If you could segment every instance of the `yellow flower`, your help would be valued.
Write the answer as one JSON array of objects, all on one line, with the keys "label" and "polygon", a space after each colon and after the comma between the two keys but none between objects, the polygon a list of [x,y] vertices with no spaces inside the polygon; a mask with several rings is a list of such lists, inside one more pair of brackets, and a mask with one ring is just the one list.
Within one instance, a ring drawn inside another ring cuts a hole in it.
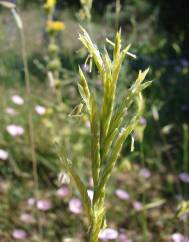
[{"label": "yellow flower", "polygon": [[79,16],[81,20],[84,20],[86,16],[86,15],[83,9],[82,8],[79,12]]},{"label": "yellow flower", "polygon": [[44,4],[44,8],[47,10],[50,10],[54,8],[56,4],[56,0],[46,0],[48,1]]},{"label": "yellow flower", "polygon": [[65,29],[65,24],[63,22],[59,21],[48,21],[47,24],[47,30],[51,32],[56,32],[61,31]]}]

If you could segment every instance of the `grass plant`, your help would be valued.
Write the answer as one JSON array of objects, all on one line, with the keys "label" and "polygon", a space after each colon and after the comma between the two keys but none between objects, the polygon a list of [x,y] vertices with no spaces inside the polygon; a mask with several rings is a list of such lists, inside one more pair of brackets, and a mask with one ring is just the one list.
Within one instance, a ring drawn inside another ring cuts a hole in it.
[{"label": "grass plant", "polygon": [[82,32],[79,36],[79,39],[88,52],[87,60],[89,59],[95,66],[97,70],[99,78],[103,86],[103,96],[97,97],[94,91],[89,86],[85,76],[81,68],[79,66],[79,71],[80,81],[78,86],[84,108],[87,113],[90,124],[91,132],[91,171],[94,185],[93,192],[93,197],[92,202],[89,197],[86,186],[77,173],[74,167],[74,163],[67,157],[66,153],[63,148],[61,154],[61,159],[65,169],[74,180],[80,193],[89,222],[89,242],[97,242],[100,230],[106,227],[105,210],[105,200],[107,185],[125,140],[131,135],[138,123],[143,111],[143,102],[142,91],[151,84],[151,81],[143,82],[148,72],[148,68],[144,71],[140,71],[136,80],[127,92],[125,98],[116,106],[116,90],[119,77],[119,73],[123,62],[127,55],[134,57],[132,53],[129,53],[130,45],[123,49],[121,43],[121,31],[117,32],[115,39],[115,43],[107,39],[107,41],[113,48],[112,60],[105,46],[104,51],[102,55],[95,44],[94,44],[86,30],[81,27]]}]

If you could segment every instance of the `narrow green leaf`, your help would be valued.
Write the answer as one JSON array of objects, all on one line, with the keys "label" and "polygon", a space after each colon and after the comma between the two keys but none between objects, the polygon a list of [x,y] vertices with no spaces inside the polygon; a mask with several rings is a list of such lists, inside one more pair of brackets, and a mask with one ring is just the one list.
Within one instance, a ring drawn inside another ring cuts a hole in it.
[{"label": "narrow green leaf", "polygon": [[88,217],[89,221],[91,221],[91,215],[92,217],[91,210],[91,202],[87,192],[87,189],[83,182],[81,180],[79,176],[75,170],[73,165],[71,161],[66,159],[65,160],[65,156],[64,158],[60,158],[62,162],[63,166],[70,176],[71,176],[75,183],[80,193],[82,201]]}]

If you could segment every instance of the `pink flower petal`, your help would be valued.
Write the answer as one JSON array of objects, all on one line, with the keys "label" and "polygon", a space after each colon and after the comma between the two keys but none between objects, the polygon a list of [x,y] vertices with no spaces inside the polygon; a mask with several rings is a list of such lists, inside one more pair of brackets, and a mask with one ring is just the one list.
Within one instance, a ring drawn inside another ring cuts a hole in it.
[{"label": "pink flower petal", "polygon": [[119,233],[118,241],[121,242],[131,242],[130,238],[129,240],[128,237],[125,233],[121,233],[120,235]]},{"label": "pink flower petal", "polygon": [[145,126],[146,124],[147,123],[145,118],[143,117],[141,117],[139,121],[140,125]]},{"label": "pink flower petal", "polygon": [[122,189],[117,189],[116,192],[115,191],[117,197],[122,200],[128,200],[130,197],[131,196],[127,193],[128,192]]},{"label": "pink flower petal", "polygon": [[4,160],[4,161],[8,159],[9,155],[8,152],[2,149],[0,149],[0,160]]},{"label": "pink flower petal", "polygon": [[175,233],[171,235],[171,238],[173,242],[189,242],[189,238],[188,238],[183,235],[179,233]]},{"label": "pink flower petal", "polygon": [[144,168],[139,171],[139,175],[145,178],[149,178],[151,175],[150,171],[146,168]]},{"label": "pink flower petal", "polygon": [[189,183],[189,173],[180,173],[179,176],[179,178],[182,182]]},{"label": "pink flower petal", "polygon": [[27,201],[28,205],[30,206],[34,206],[36,202],[35,198],[29,198]]},{"label": "pink flower petal", "polygon": [[14,231],[13,229],[12,236],[13,238],[17,240],[24,240],[27,236],[27,235],[26,231],[19,229],[15,229]]},{"label": "pink flower petal", "polygon": [[141,211],[143,207],[142,203],[141,203],[138,201],[134,201],[133,204],[133,208],[137,211]]},{"label": "pink flower petal", "polygon": [[43,211],[47,211],[52,208],[52,205],[50,201],[46,200],[38,200],[37,203],[37,205],[36,205],[39,210]]},{"label": "pink flower petal", "polygon": [[35,220],[33,216],[32,215],[27,213],[24,213],[20,215],[20,220],[25,223],[27,224],[31,224],[35,222]]},{"label": "pink flower petal", "polygon": [[46,108],[42,106],[38,105],[35,107],[35,109],[36,113],[42,116],[43,115],[46,113]]},{"label": "pink flower petal", "polygon": [[13,95],[12,98],[12,102],[13,102],[18,105],[23,105],[24,103],[24,101],[22,97],[18,95]]},{"label": "pink flower petal", "polygon": [[69,210],[73,213],[77,214],[81,214],[82,212],[82,204],[81,200],[80,200],[76,198],[72,198],[69,202]]},{"label": "pink flower petal", "polygon": [[56,193],[58,197],[65,197],[69,195],[69,190],[67,186],[62,186],[64,187],[59,188]]},{"label": "pink flower petal", "polygon": [[12,116],[15,116],[17,113],[13,108],[9,107],[6,108],[6,113]]},{"label": "pink flower petal", "polygon": [[109,228],[104,229],[106,230],[101,230],[99,234],[99,239],[106,241],[107,240],[113,240],[117,238],[118,237],[118,233],[117,230]]},{"label": "pink flower petal", "polygon": [[24,130],[23,127],[13,124],[10,124],[12,125],[9,125],[6,127],[6,131],[12,136],[14,137],[19,136],[24,134]]}]

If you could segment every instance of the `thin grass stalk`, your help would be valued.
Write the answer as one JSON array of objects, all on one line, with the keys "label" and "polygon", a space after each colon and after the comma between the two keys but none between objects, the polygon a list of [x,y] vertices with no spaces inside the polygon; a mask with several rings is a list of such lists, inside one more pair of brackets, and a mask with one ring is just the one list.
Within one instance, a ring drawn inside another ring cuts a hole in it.
[{"label": "thin grass stalk", "polygon": [[[189,137],[188,132],[189,134],[189,129],[187,124],[183,124],[182,128],[183,134],[183,167],[184,167],[183,171],[187,173],[189,172],[189,166],[188,168],[189,162],[189,156],[188,152],[189,146]],[[189,190],[188,185],[189,184],[184,184],[184,194],[183,194],[186,199]],[[188,219],[184,220],[184,230],[186,234],[187,232],[188,224],[189,224],[188,220],[186,220]]]},{"label": "thin grass stalk", "polygon": [[[24,31],[23,27],[23,23],[20,16],[18,14],[15,9],[16,8],[12,8],[11,11],[13,15],[19,30],[21,43],[22,61],[23,59],[24,74],[26,91],[28,102],[28,106],[30,106],[32,104],[31,97],[31,87],[30,83],[29,70],[27,57],[26,44]],[[29,107],[28,113],[28,121],[30,145],[31,149],[32,169],[33,176],[34,182],[34,187],[35,187],[34,191],[34,195],[36,199],[38,199],[39,187],[38,170],[37,165],[37,160],[35,148],[35,138],[32,116],[32,112],[29,110],[31,110]],[[36,217],[38,218],[37,220],[39,221],[39,216],[37,210],[35,210]],[[41,227],[39,223],[38,222],[38,228],[41,235]]]},{"label": "thin grass stalk", "polygon": [[183,128],[182,126],[183,132],[183,157],[184,171],[187,172],[189,171],[189,150],[188,152],[189,146],[189,137],[188,132],[189,134],[189,129],[187,124],[183,124]]},{"label": "thin grass stalk", "polygon": [[[175,168],[174,163],[173,164],[174,159],[170,150],[166,149],[165,151],[167,158],[167,159],[169,163],[171,172],[176,176],[177,174],[177,172]],[[160,134],[160,139],[161,137],[162,142],[165,147],[168,146],[167,140],[165,135],[162,131],[161,127],[160,126],[159,119],[156,119],[156,124]],[[182,194],[182,191],[180,183],[177,182],[175,185],[176,187],[176,191],[178,194]],[[174,187],[171,183],[172,189],[173,193],[174,191]]]},{"label": "thin grass stalk", "polygon": [[118,30],[120,18],[121,5],[120,0],[116,0],[116,4],[115,2],[116,8],[115,7],[116,11],[116,15],[115,26],[116,30]]}]

